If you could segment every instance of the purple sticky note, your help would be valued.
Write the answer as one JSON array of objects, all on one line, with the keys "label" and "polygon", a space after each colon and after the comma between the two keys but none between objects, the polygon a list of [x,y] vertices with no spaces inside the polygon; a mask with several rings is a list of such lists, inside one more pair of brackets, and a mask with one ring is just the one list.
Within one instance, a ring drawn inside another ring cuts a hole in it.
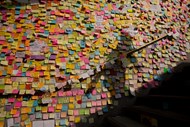
[{"label": "purple sticky note", "polygon": [[6,107],[6,111],[11,111],[12,108],[13,110],[13,105],[7,105]]},{"label": "purple sticky note", "polygon": [[45,56],[41,55],[33,55],[32,54],[31,59],[40,60],[44,60],[45,58]]},{"label": "purple sticky note", "polygon": [[51,53],[50,60],[55,60],[56,59],[56,55],[52,54]]}]

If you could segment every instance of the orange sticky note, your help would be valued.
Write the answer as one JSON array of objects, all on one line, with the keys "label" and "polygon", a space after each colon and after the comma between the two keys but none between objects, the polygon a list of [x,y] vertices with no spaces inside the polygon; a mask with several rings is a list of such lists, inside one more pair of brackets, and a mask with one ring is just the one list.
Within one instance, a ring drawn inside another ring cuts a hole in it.
[{"label": "orange sticky note", "polygon": [[62,109],[62,104],[57,104],[56,107],[56,109]]},{"label": "orange sticky note", "polygon": [[11,110],[10,114],[13,115],[14,115],[18,112],[17,111],[16,109],[11,109]]},{"label": "orange sticky note", "polygon": [[47,113],[47,107],[42,107],[42,111],[43,113]]},{"label": "orange sticky note", "polygon": [[32,100],[37,100],[38,98],[38,96],[32,96]]},{"label": "orange sticky note", "polygon": [[3,127],[4,127],[4,121],[0,121],[0,126]]}]

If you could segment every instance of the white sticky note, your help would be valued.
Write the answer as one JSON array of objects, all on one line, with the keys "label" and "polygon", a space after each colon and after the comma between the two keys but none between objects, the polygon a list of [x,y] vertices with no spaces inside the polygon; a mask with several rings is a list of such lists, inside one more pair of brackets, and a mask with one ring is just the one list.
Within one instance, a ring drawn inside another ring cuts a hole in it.
[{"label": "white sticky note", "polygon": [[54,127],[55,123],[55,121],[53,120],[46,120],[45,119],[44,124],[43,126],[46,127]]},{"label": "white sticky note", "polygon": [[44,127],[43,124],[45,123],[42,121],[33,121],[32,126],[33,127]]},{"label": "white sticky note", "polygon": [[13,118],[9,118],[11,119],[7,119],[7,127],[11,127],[15,125],[14,124]]}]

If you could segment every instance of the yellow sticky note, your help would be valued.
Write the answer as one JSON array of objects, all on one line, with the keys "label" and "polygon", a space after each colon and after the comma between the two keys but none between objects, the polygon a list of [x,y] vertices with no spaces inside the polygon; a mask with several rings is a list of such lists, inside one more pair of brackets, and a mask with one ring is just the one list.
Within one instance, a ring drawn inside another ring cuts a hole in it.
[{"label": "yellow sticky note", "polygon": [[73,110],[68,110],[68,115],[73,116]]},{"label": "yellow sticky note", "polygon": [[74,109],[74,104],[69,104],[69,109]]},{"label": "yellow sticky note", "polygon": [[80,121],[80,117],[75,117],[75,118],[74,122],[77,123],[81,122]]}]

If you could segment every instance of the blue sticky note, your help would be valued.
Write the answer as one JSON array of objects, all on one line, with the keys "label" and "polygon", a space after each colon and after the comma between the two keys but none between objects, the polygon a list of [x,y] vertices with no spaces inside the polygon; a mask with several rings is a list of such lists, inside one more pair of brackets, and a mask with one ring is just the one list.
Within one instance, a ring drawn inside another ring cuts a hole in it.
[{"label": "blue sticky note", "polygon": [[86,108],[87,105],[88,104],[83,102],[81,106],[81,108]]},{"label": "blue sticky note", "polygon": [[85,96],[82,96],[83,103],[84,102],[85,102],[89,99]]},{"label": "blue sticky note", "polygon": [[110,87],[110,84],[107,82],[105,86],[106,87]]},{"label": "blue sticky note", "polygon": [[94,58],[94,54],[90,54],[90,57],[91,59]]},{"label": "blue sticky note", "polygon": [[4,69],[2,76],[6,76],[7,74],[7,73]]},{"label": "blue sticky note", "polygon": [[0,55],[1,58],[4,58],[5,56],[4,52],[3,54],[2,52]]},{"label": "blue sticky note", "polygon": [[49,47],[50,52],[53,53],[53,47]]},{"label": "blue sticky note", "polygon": [[41,119],[42,117],[42,113],[40,112],[36,112],[36,119]]},{"label": "blue sticky note", "polygon": [[65,125],[65,120],[63,119],[60,120],[60,125]]},{"label": "blue sticky note", "polygon": [[46,31],[45,29],[44,34],[49,35],[49,31],[47,29]]},{"label": "blue sticky note", "polygon": [[51,23],[52,24],[56,24],[56,20],[52,20]]},{"label": "blue sticky note", "polygon": [[118,33],[113,32],[115,33],[112,34],[116,37],[118,37]]},{"label": "blue sticky note", "polygon": [[19,13],[21,12],[16,10],[15,13],[17,15],[21,14]]},{"label": "blue sticky note", "polygon": [[73,55],[74,53],[74,51],[73,50],[69,50],[69,55]]},{"label": "blue sticky note", "polygon": [[136,58],[132,58],[130,59],[132,63],[135,63],[136,62]]},{"label": "blue sticky note", "polygon": [[107,107],[103,107],[102,110],[104,112],[108,112],[108,107],[106,106]]},{"label": "blue sticky note", "polygon": [[81,48],[85,48],[86,47],[86,43],[84,41],[80,41],[80,46]]},{"label": "blue sticky note", "polygon": [[79,70],[80,68],[79,64],[77,62],[75,65],[75,69]]},{"label": "blue sticky note", "polygon": [[28,96],[24,96],[23,99],[23,101],[28,101],[29,99],[29,97]]},{"label": "blue sticky note", "polygon": [[92,95],[91,100],[94,101],[97,99],[96,96]]},{"label": "blue sticky note", "polygon": [[40,88],[40,91],[46,91],[46,89],[47,88],[44,87]]},{"label": "blue sticky note", "polygon": [[34,114],[35,112],[35,108],[31,108],[31,112],[28,113],[30,114]]},{"label": "blue sticky note", "polygon": [[62,68],[60,69],[66,69],[66,66],[64,65],[60,67]]},{"label": "blue sticky note", "polygon": [[33,103],[34,108],[35,107],[38,106],[38,100],[35,100]]},{"label": "blue sticky note", "polygon": [[95,55],[100,55],[100,54],[99,50],[96,50],[95,53]]},{"label": "blue sticky note", "polygon": [[86,98],[91,99],[92,98],[92,94],[90,93],[89,93],[85,95],[88,97]]},{"label": "blue sticky note", "polygon": [[65,33],[70,34],[72,34],[73,30],[68,28],[65,30]]},{"label": "blue sticky note", "polygon": [[26,72],[22,72],[22,77],[26,77]]},{"label": "blue sticky note", "polygon": [[63,105],[62,107],[62,111],[67,111],[68,110],[68,106],[67,105]]},{"label": "blue sticky note", "polygon": [[16,6],[15,8],[16,10],[20,10],[21,8],[21,6]]}]

